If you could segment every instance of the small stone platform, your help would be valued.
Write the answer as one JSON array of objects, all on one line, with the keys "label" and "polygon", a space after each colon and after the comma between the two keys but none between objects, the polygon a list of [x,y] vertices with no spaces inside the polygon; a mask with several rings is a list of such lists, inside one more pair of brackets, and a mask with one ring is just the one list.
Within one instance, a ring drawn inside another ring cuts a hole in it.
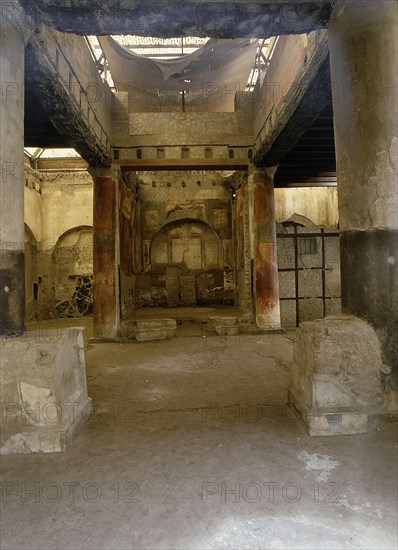
[{"label": "small stone platform", "polygon": [[48,329],[26,333],[19,338],[9,338],[2,341],[1,346],[0,394],[2,406],[0,454],[18,454],[64,452],[78,430],[92,415],[92,403],[87,393],[83,328],[74,327],[69,329],[52,330]]},{"label": "small stone platform", "polygon": [[173,337],[176,335],[177,327],[177,322],[173,319],[162,319],[152,320],[144,319],[142,320],[136,320],[134,324],[135,332],[135,337],[137,341],[148,341],[161,340]]},{"label": "small stone platform", "polygon": [[239,319],[236,317],[220,317],[212,316],[208,318],[208,323],[207,327],[209,332],[215,331],[218,335],[223,336],[234,336],[239,335]]},{"label": "small stone platform", "polygon": [[379,340],[373,328],[364,321],[353,316],[341,315],[314,321],[300,323],[294,349],[294,358],[291,373],[291,385],[289,391],[289,401],[300,414],[310,435],[326,436],[331,435],[367,433],[370,415],[383,414],[383,405],[381,375],[382,364]]}]

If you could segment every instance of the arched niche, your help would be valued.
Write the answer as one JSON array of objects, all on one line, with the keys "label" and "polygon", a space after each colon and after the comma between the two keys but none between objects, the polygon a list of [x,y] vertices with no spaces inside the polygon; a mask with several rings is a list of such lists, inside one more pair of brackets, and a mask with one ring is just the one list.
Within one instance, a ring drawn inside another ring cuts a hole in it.
[{"label": "arched niche", "polygon": [[93,228],[89,226],[80,226],[71,229],[64,233],[58,240],[52,252],[54,271],[55,309],[57,316],[66,317],[78,317],[84,315],[90,315],[92,311],[93,253]]},{"label": "arched niche", "polygon": [[178,265],[190,270],[222,269],[224,265],[223,245],[217,233],[206,223],[200,220],[186,218],[172,221],[164,225],[153,239],[151,244],[150,255],[152,270],[159,266],[172,265]]}]

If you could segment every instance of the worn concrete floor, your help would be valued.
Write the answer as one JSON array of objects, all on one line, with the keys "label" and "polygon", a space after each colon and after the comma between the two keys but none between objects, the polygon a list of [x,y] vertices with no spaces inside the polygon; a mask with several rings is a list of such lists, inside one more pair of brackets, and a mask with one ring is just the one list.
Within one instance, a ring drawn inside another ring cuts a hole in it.
[{"label": "worn concrete floor", "polygon": [[391,550],[397,547],[397,428],[392,424],[365,435],[330,438],[310,438],[286,406],[289,365],[292,357],[292,340],[283,335],[250,335],[222,338],[193,333],[189,336],[156,343],[90,344],[87,351],[87,372],[89,392],[94,401],[96,412],[66,454],[2,457],[1,549],[10,549],[239,549],[302,549],[379,548]]}]

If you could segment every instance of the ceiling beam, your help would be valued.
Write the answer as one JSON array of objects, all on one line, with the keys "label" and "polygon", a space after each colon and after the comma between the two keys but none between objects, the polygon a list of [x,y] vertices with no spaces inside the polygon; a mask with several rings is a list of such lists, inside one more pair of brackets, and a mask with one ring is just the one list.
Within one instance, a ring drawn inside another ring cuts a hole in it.
[{"label": "ceiling beam", "polygon": [[120,0],[116,1],[90,0],[20,0],[24,10],[37,22],[44,23],[61,31],[84,35],[132,34],[143,36],[154,36],[162,38],[192,36],[221,38],[268,37],[286,34],[300,34],[326,27],[330,17],[333,2],[329,0],[235,0],[187,0],[183,2],[179,0]]},{"label": "ceiling beam", "polygon": [[114,160],[113,164],[120,165],[124,171],[142,171],[165,170],[247,170],[249,166],[249,159],[218,159],[196,158],[194,159],[150,159]]},{"label": "ceiling beam", "polygon": [[[310,128],[331,101],[330,63],[329,62],[327,37],[325,36],[302,75],[300,81],[293,84],[285,98],[282,106],[278,110],[278,116],[269,131],[265,133],[264,138],[255,152],[253,159],[256,166],[276,166],[292,150],[302,137]],[[320,137],[306,138],[315,142],[322,141],[333,143],[332,136],[324,138]]]}]

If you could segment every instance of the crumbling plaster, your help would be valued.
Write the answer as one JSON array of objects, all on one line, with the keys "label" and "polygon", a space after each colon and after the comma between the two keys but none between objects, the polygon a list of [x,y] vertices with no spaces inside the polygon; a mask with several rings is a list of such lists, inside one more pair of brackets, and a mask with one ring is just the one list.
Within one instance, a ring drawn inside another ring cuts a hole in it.
[{"label": "crumbling plaster", "polygon": [[232,113],[131,113],[129,119],[130,126],[129,131],[130,136],[129,141],[131,146],[152,146],[217,145],[233,145],[250,147],[253,142],[253,134],[251,113],[247,111]]},{"label": "crumbling plaster", "polygon": [[301,188],[279,188],[275,189],[275,199],[276,221],[280,223],[293,219],[294,216],[299,216],[296,220],[299,224],[302,216],[302,223],[306,217],[309,225],[313,224],[313,226],[334,229],[338,227],[339,220],[337,187],[305,187]]},{"label": "crumbling plaster", "polygon": [[[231,172],[192,171],[154,172],[130,172],[127,178],[129,188],[133,189],[138,198],[137,206],[121,206],[121,212],[134,212],[132,240],[132,253],[133,271],[130,266],[121,270],[122,308],[126,313],[138,303],[137,277],[142,270],[149,269],[151,241],[165,222],[184,217],[196,218],[212,225],[212,215],[206,204],[230,209],[234,186],[241,184],[241,177]],[[54,271],[53,256],[54,248],[61,236],[76,228],[92,226],[92,196],[93,184],[91,176],[86,172],[37,172],[26,165],[25,176],[25,221],[37,241],[38,257],[38,275],[42,277],[38,301],[55,302],[54,285],[58,285],[58,299],[60,286]],[[290,188],[286,189],[275,189],[276,222],[309,220],[309,225],[328,228],[336,228],[338,223],[337,188]],[[235,212],[233,216],[233,239],[220,232],[226,263],[236,270],[235,281],[235,301],[250,310],[251,299],[250,292],[250,252],[248,199],[243,188],[237,194]],[[164,218],[155,216],[154,212],[164,212]],[[140,217],[144,226],[138,225]],[[145,216],[150,226],[144,224]],[[231,177],[237,181],[233,184]]]}]

